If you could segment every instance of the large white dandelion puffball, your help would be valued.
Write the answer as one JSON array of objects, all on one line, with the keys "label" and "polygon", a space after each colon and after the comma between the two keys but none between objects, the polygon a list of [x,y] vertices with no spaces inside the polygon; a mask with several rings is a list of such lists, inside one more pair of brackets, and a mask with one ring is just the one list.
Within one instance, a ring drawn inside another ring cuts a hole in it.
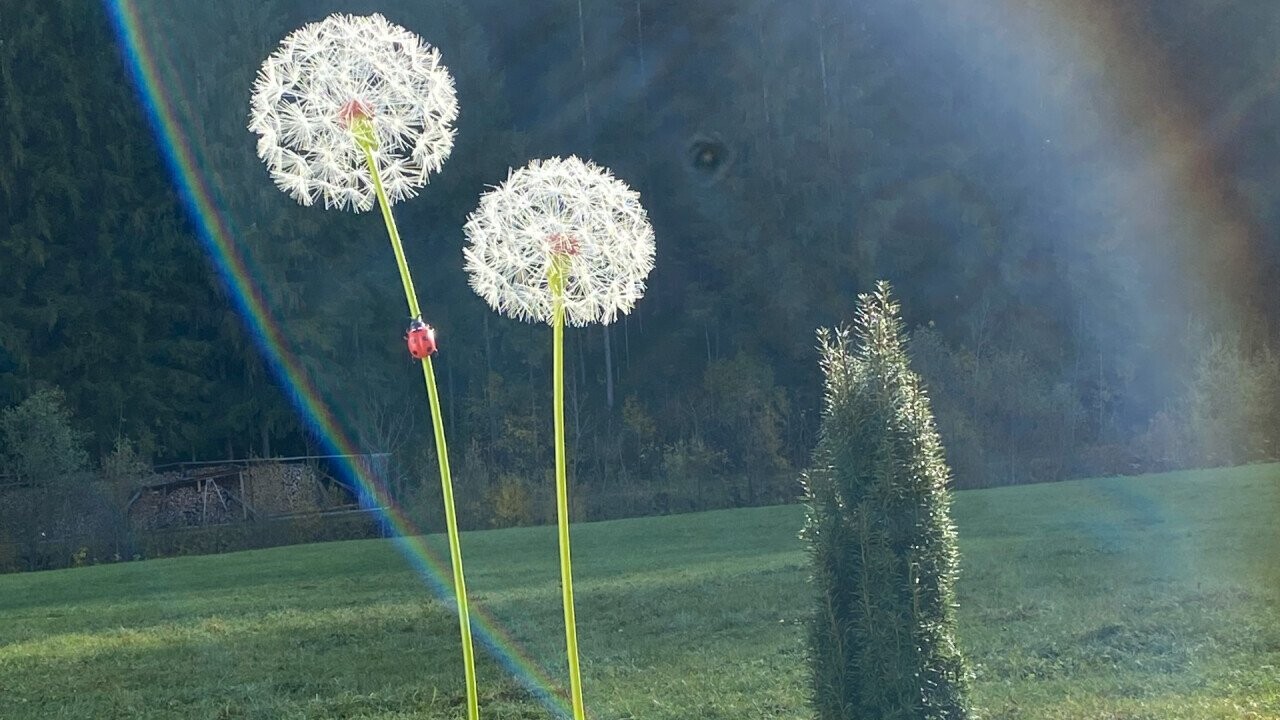
[{"label": "large white dandelion puffball", "polygon": [[534,160],[523,169],[512,171],[505,183],[483,194],[478,207],[469,217],[464,229],[470,245],[463,251],[471,287],[498,312],[522,321],[553,322],[553,300],[549,272],[555,261],[563,274],[563,305],[566,324],[612,323],[620,313],[626,315],[645,292],[645,279],[654,265],[654,234],[638,194],[606,169],[574,157]]},{"label": "large white dandelion puffball", "polygon": [[326,208],[349,208],[359,213],[373,208],[376,194],[364,152],[352,132],[357,120],[368,120],[378,144],[373,153],[390,203],[412,197],[433,172],[438,172],[452,149],[458,107],[453,81],[438,52],[418,36],[376,14],[362,17],[337,14],[295,30],[261,66],[253,88],[249,129],[260,136],[256,149],[278,186],[305,206],[323,196]]}]

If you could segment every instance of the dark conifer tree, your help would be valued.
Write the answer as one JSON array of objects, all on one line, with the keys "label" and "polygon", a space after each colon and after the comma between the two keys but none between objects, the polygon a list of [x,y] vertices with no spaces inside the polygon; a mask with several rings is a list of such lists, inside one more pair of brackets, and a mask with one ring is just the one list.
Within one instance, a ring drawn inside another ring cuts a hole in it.
[{"label": "dark conifer tree", "polygon": [[917,375],[909,367],[897,305],[891,298],[888,283],[880,282],[873,293],[860,296],[854,327],[820,331],[822,365],[826,378],[826,404],[813,468],[806,479],[809,510],[805,533],[810,542],[819,601],[810,636],[815,706],[820,720],[935,720],[969,718],[966,668],[955,643],[954,586],[958,558],[955,531],[949,519],[948,470],[927,398]]}]

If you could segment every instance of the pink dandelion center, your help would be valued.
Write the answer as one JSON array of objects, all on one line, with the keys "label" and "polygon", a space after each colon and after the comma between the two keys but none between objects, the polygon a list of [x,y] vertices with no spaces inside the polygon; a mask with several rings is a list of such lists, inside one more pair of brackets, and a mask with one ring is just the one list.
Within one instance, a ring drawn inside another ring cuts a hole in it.
[{"label": "pink dandelion center", "polygon": [[358,119],[369,119],[373,117],[373,111],[370,105],[359,99],[352,99],[343,104],[338,112],[338,116],[344,127],[350,128],[353,123]]},{"label": "pink dandelion center", "polygon": [[553,254],[567,256],[575,256],[580,252],[581,244],[577,237],[572,234],[564,233],[553,233],[548,238],[548,244],[550,249]]}]

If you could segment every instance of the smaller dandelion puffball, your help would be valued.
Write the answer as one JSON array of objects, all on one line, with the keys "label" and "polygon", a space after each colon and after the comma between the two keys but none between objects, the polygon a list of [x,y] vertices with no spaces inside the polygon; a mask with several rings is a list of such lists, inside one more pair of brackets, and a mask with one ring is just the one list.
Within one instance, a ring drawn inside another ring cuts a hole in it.
[{"label": "smaller dandelion puffball", "polygon": [[563,275],[563,304],[566,323],[577,327],[596,322],[608,324],[629,311],[645,292],[644,281],[654,264],[654,234],[638,194],[606,169],[573,157],[532,161],[527,167],[511,172],[505,183],[483,194],[478,207],[469,217],[464,230],[470,243],[463,253],[472,288],[497,311],[521,321],[553,322],[553,302],[550,272],[555,261]]},{"label": "smaller dandelion puffball", "polygon": [[253,88],[249,129],[259,136],[257,151],[278,186],[305,206],[322,196],[326,207],[347,208],[360,212],[371,209],[377,199],[364,152],[353,132],[359,121],[369,121],[377,146],[373,153],[390,203],[412,197],[431,172],[438,172],[452,149],[458,107],[452,78],[440,61],[440,52],[413,33],[377,14],[363,17],[336,14],[292,32],[260,68]]}]

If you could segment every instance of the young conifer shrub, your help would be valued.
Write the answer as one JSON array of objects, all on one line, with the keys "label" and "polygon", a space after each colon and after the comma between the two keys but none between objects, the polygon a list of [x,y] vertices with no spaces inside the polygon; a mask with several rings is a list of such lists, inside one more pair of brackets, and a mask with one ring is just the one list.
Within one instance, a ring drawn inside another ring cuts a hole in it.
[{"label": "young conifer shrub", "polygon": [[972,717],[967,697],[967,669],[955,643],[954,586],[958,558],[955,530],[949,519],[948,470],[928,400],[906,356],[898,305],[891,298],[888,283],[880,282],[873,293],[860,296],[854,327],[819,331],[821,362],[826,378],[824,414],[813,466],[804,479],[809,509],[804,533],[809,542],[819,603],[810,634],[814,706],[819,720],[956,720]]}]

